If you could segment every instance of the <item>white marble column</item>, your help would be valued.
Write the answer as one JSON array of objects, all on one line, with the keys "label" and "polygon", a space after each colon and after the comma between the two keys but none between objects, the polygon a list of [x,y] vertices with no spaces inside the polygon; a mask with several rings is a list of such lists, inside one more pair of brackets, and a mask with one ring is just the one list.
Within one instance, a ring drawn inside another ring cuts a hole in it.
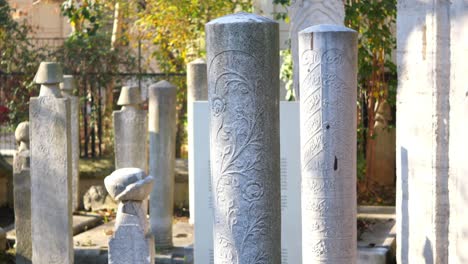
[{"label": "white marble column", "polygon": [[175,159],[176,119],[176,95],[177,87],[166,81],[162,81],[150,86],[148,91],[149,99],[149,123],[150,145],[150,173],[155,179],[155,183],[150,198],[150,221],[152,234],[154,235],[156,248],[168,248],[173,247],[172,236],[173,209],[175,176],[174,172],[175,164]]},{"label": "white marble column", "polygon": [[333,263],[351,264],[356,263],[357,246],[356,223],[356,141],[357,59],[357,32],[343,26],[333,25],[320,25],[307,28],[299,33],[300,77],[301,102],[300,106],[302,186],[302,245],[303,263]]},{"label": "white marble column", "polygon": [[207,71],[205,59],[198,59],[193,61],[187,65],[187,87],[188,95],[187,100],[188,140],[189,172],[189,197],[190,223],[194,224],[196,210],[195,197],[195,189],[196,179],[194,179],[195,172],[194,169],[195,158],[193,153],[195,152],[194,147],[194,135],[193,131],[195,122],[193,114],[193,102],[198,101],[206,101],[208,97],[207,78]]},{"label": "white marble column", "polygon": [[72,190],[73,210],[78,210],[80,198],[79,195],[79,169],[80,147],[79,142],[80,138],[79,131],[79,113],[80,109],[79,104],[79,98],[73,95],[73,92],[76,88],[76,83],[72,75],[63,75],[63,81],[60,85],[61,93],[64,98],[68,98],[70,102],[71,114],[71,128],[72,160]]},{"label": "white marble column", "polygon": [[210,142],[214,220],[214,262],[218,264],[225,263],[262,263],[277,264],[281,263],[281,222],[279,108],[279,30],[277,22],[257,15],[242,12],[216,19],[206,24],[209,102],[211,110],[210,117]]},{"label": "white marble column", "polygon": [[290,19],[290,27],[291,49],[293,60],[293,83],[297,101],[300,97],[300,92],[299,87],[300,83],[299,78],[299,58],[300,54],[298,51],[298,35],[300,31],[308,27],[321,24],[332,24],[343,25],[345,14],[344,5],[342,0],[293,0],[288,10],[288,14]]},{"label": "white marble column", "polygon": [[31,98],[30,103],[30,128],[31,160],[31,198],[32,248],[32,263],[37,264],[66,264],[73,263],[72,205],[71,127],[70,118],[71,112],[69,99],[62,98],[58,84],[63,80],[62,68],[59,64],[50,62],[42,62],[34,80],[36,84],[41,84],[39,97]]},{"label": "white marble column", "polygon": [[19,124],[16,129],[15,134],[16,141],[20,144],[17,153],[15,153],[13,161],[13,173],[14,195],[15,228],[16,240],[15,246],[16,252],[16,264],[28,264],[32,263],[31,226],[31,189],[30,166],[30,151],[29,128],[29,122],[26,121]]},{"label": "white marble column", "polygon": [[133,87],[123,86],[117,104],[123,107],[118,111],[114,111],[113,116],[114,133],[115,163],[116,169],[130,167],[140,168],[145,171],[147,170],[147,111],[139,109],[142,102],[139,87]]}]

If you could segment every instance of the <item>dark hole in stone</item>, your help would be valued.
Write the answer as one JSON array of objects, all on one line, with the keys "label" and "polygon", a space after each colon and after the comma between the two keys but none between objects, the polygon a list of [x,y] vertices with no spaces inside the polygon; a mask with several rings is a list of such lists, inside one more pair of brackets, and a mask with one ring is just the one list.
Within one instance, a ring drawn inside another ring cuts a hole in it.
[{"label": "dark hole in stone", "polygon": [[174,237],[180,238],[184,238],[188,236],[187,234],[178,234]]},{"label": "dark hole in stone", "polygon": [[371,243],[370,242],[369,247],[375,247],[377,245],[375,243]]},{"label": "dark hole in stone", "polygon": [[330,125],[328,125],[327,124],[326,129],[329,129],[330,127]]},{"label": "dark hole in stone", "polygon": [[335,155],[334,164],[334,170],[336,171],[338,168],[338,163],[337,158]]}]

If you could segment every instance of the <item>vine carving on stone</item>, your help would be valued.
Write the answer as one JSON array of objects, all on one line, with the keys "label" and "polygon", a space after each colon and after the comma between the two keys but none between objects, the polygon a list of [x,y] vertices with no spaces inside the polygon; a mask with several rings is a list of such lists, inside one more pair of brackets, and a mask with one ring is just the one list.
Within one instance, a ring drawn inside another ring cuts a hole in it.
[{"label": "vine carving on stone", "polygon": [[212,154],[214,197],[215,209],[215,238],[218,242],[217,258],[222,259],[222,263],[268,263],[268,256],[263,252],[256,253],[248,252],[257,241],[265,239],[268,235],[268,216],[264,211],[260,202],[265,194],[264,178],[266,165],[263,161],[266,154],[264,147],[265,141],[263,132],[264,126],[264,109],[260,106],[265,82],[261,74],[263,67],[254,56],[239,50],[229,50],[218,53],[211,61],[209,68],[209,73],[212,78],[210,99],[212,130],[212,145],[216,148]]}]

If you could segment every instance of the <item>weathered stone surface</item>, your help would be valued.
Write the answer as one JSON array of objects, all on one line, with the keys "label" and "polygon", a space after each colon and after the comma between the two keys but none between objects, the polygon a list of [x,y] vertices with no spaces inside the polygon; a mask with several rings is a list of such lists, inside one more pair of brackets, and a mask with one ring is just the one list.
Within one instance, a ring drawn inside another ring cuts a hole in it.
[{"label": "weathered stone surface", "polygon": [[301,102],[300,107],[301,130],[302,200],[302,247],[303,263],[356,263],[356,154],[356,137],[357,63],[357,32],[343,26],[333,25],[320,25],[307,28],[299,33],[300,77]]},{"label": "weathered stone surface", "polygon": [[468,214],[465,209],[468,205],[466,193],[468,165],[464,154],[468,146],[466,138],[468,131],[466,119],[467,113],[467,80],[466,70],[468,22],[468,5],[464,0],[444,1],[427,1],[407,0],[398,2],[397,31],[398,88],[397,105],[397,203],[397,263],[468,263]]},{"label": "weathered stone surface", "polygon": [[31,187],[30,164],[29,133],[29,122],[21,122],[16,129],[15,134],[16,141],[19,142],[19,148],[13,159],[13,173],[14,195],[15,228],[16,230],[16,242],[15,246],[16,250],[16,263],[32,263],[31,225]]},{"label": "weathered stone surface", "polygon": [[146,176],[145,172],[138,168],[123,168],[115,171],[109,176],[105,178],[104,182],[107,190],[112,197],[119,202],[114,234],[109,241],[109,264],[122,264],[153,263],[154,255],[154,245],[152,236],[147,232],[149,231],[146,214],[147,209],[144,202],[152,190],[154,180],[152,176]]},{"label": "weathered stone surface", "polygon": [[[60,97],[59,83],[62,79],[62,73],[58,64],[42,62],[36,77],[36,82],[42,84],[39,97],[30,99],[30,131],[31,153],[31,211],[33,264],[52,264],[73,263],[72,227],[71,166],[71,144],[70,103],[68,99]],[[56,77],[51,73],[55,71]],[[47,79],[42,77],[46,75]]]},{"label": "weathered stone surface", "polygon": [[155,176],[155,183],[150,198],[150,220],[152,233],[155,239],[155,244],[157,248],[165,248],[172,247],[172,230],[173,210],[174,188],[175,145],[176,125],[176,87],[166,81],[161,81],[149,87],[149,123],[150,145],[150,174]]},{"label": "weathered stone surface", "polygon": [[187,102],[188,140],[189,172],[189,197],[190,223],[194,225],[195,213],[195,191],[194,186],[195,182],[194,175],[194,164],[195,160],[193,153],[195,152],[194,147],[194,139],[193,128],[194,124],[193,107],[193,101],[204,101],[208,100],[207,75],[206,61],[203,59],[197,59],[187,65],[187,89],[188,93]]},{"label": "weathered stone surface", "polygon": [[210,142],[214,213],[214,263],[281,263],[281,222],[279,108],[279,40],[278,23],[263,17],[246,13],[238,13],[216,19],[206,24],[209,100],[211,109],[210,118],[211,137]]},{"label": "weathered stone surface", "polygon": [[103,209],[108,209],[117,208],[117,204],[116,203],[110,196],[104,186],[98,185],[92,185],[88,190],[83,197],[83,199],[84,209],[90,211],[95,211]]},{"label": "weathered stone surface", "polygon": [[72,167],[72,199],[73,203],[72,206],[73,210],[78,210],[80,197],[79,192],[79,160],[80,154],[79,137],[79,113],[80,109],[79,104],[79,97],[73,96],[73,92],[76,88],[76,83],[72,75],[63,75],[63,81],[60,85],[62,97],[68,98],[70,102],[71,115],[71,133],[72,161],[71,159]]},{"label": "weathered stone surface", "polygon": [[299,84],[300,85],[299,75],[300,59],[299,61],[300,54],[298,50],[298,35],[300,31],[308,27],[321,24],[332,24],[343,25],[345,14],[344,5],[342,0],[297,0],[291,1],[291,5],[288,11],[290,22],[291,49],[293,60],[293,78],[296,100],[299,100],[300,96]]},{"label": "weathered stone surface", "polygon": [[146,134],[147,128],[147,112],[139,109],[139,103],[141,103],[141,97],[138,87],[129,87],[123,86],[118,102],[123,108],[119,111],[114,111],[113,115],[115,151],[115,165],[116,169],[128,167],[134,167],[143,169],[145,172],[147,169],[147,138]]}]

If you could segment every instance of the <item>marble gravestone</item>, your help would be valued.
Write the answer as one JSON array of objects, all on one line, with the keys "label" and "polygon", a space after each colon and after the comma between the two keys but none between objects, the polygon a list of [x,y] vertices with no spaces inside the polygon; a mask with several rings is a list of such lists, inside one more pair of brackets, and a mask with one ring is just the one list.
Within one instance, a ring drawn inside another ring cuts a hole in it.
[{"label": "marble gravestone", "polygon": [[194,121],[193,106],[193,101],[206,101],[208,96],[206,63],[204,59],[197,59],[187,65],[187,91],[188,95],[187,100],[187,120],[188,126],[187,130],[188,134],[188,140],[189,172],[189,203],[190,217],[189,221],[193,226],[194,222],[196,209],[194,183],[195,185],[194,174],[194,166],[195,158],[194,154],[196,150],[194,148],[194,140],[195,140],[193,132]]},{"label": "marble gravestone", "polygon": [[397,49],[398,75],[396,133],[397,193],[396,202],[397,224],[397,262],[402,264],[423,263],[468,263],[468,200],[467,196],[468,176],[468,163],[466,158],[468,127],[468,104],[467,100],[468,90],[467,60],[468,56],[468,4],[466,0],[437,1],[406,0],[397,2]]},{"label": "marble gravestone", "polygon": [[301,102],[300,107],[300,126],[302,181],[301,195],[302,219],[302,245],[303,263],[356,263],[357,251],[356,216],[356,134],[357,66],[357,32],[343,26],[333,25],[319,25],[307,28],[299,33],[300,77]]},{"label": "marble gravestone", "polygon": [[71,126],[72,166],[72,192],[73,210],[78,210],[80,198],[79,189],[79,169],[80,147],[79,142],[80,138],[79,131],[79,101],[78,97],[74,96],[73,92],[76,88],[76,83],[72,75],[63,75],[63,81],[60,85],[61,93],[64,98],[68,98],[70,102],[71,116]]},{"label": "marble gravestone", "polygon": [[150,198],[150,217],[151,231],[154,236],[156,248],[163,249],[173,247],[172,237],[173,207],[175,176],[175,164],[176,108],[176,95],[177,87],[166,81],[161,81],[150,86],[148,91],[149,99],[149,123],[150,145],[150,174],[155,176],[155,183]]},{"label": "marble gravestone", "polygon": [[279,27],[277,22],[257,15],[241,12],[216,19],[206,24],[208,90],[210,109],[210,145],[214,222],[214,263],[265,263],[276,264],[281,262],[281,202],[280,179],[279,96]]},{"label": "marble gravestone", "polygon": [[291,50],[293,61],[293,82],[296,100],[300,100],[299,79],[299,58],[300,54],[298,50],[298,35],[300,31],[308,27],[320,24],[332,24],[343,25],[345,14],[344,5],[342,0],[296,0],[291,2],[288,12],[290,20],[290,28]]},{"label": "marble gravestone", "polygon": [[109,253],[108,258],[109,264],[146,264],[154,263],[154,246],[153,239],[149,231],[149,226],[147,220],[146,207],[145,202],[152,189],[154,178],[151,176],[146,176],[145,172],[138,168],[122,168],[115,171],[110,175],[104,179],[105,186],[112,198],[119,202],[115,223],[114,233],[109,241]]},{"label": "marble gravestone", "polygon": [[32,263],[37,264],[65,264],[73,263],[72,202],[71,132],[70,113],[70,99],[62,98],[58,84],[63,80],[62,68],[59,64],[51,62],[42,62],[34,79],[35,83],[41,84],[39,97],[30,98],[30,133],[31,173],[31,203]]},{"label": "marble gravestone", "polygon": [[[301,244],[301,217],[300,196],[301,180],[299,126],[299,102],[280,102],[280,128],[281,160],[281,241],[281,264],[288,264],[302,263]],[[194,156],[195,202],[197,212],[195,222],[200,224],[194,225],[194,255],[195,263],[214,263],[213,244],[213,228],[212,224],[213,220],[213,206],[211,188],[210,165],[210,149],[205,147],[209,144],[209,103],[199,101],[193,103],[194,117],[193,131],[194,135]]]},{"label": "marble gravestone", "polygon": [[14,205],[15,219],[15,225],[16,241],[15,245],[16,251],[16,264],[28,264],[32,263],[31,227],[31,189],[30,166],[29,122],[26,121],[19,124],[16,129],[15,134],[16,141],[19,143],[18,151],[14,154],[13,163]]},{"label": "marble gravestone", "polygon": [[142,101],[139,88],[135,87],[123,86],[117,103],[118,105],[122,106],[121,111],[114,111],[113,115],[115,156],[115,165],[116,169],[130,167],[140,168],[146,171],[147,169],[147,138],[146,134],[147,128],[147,112],[139,108]]}]

